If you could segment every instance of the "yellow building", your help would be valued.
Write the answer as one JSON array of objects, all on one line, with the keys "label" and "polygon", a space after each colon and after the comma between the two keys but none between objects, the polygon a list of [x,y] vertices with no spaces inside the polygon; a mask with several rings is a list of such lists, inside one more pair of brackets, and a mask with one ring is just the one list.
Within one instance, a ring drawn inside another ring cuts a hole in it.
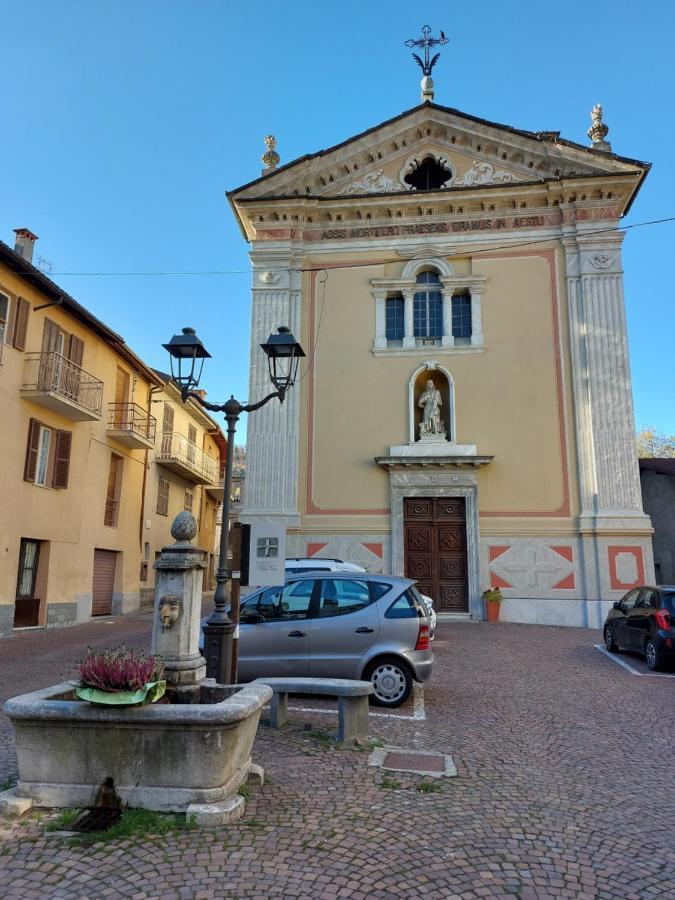
[{"label": "yellow building", "polygon": [[[222,498],[222,473],[226,452],[226,441],[217,423],[193,400],[183,403],[177,386],[166,373],[155,371],[162,384],[161,389],[153,393],[152,410],[158,421],[157,436],[149,471],[148,498],[145,526],[146,559],[153,562],[163,546],[172,542],[170,529],[175,516],[184,509],[195,515],[199,528],[195,543],[207,552],[207,569],[204,575],[204,590],[210,590],[214,585],[214,560],[217,553],[217,510]],[[154,594],[154,568],[149,564],[143,593],[149,600]]]},{"label": "yellow building", "polygon": [[624,310],[620,225],[650,166],[612,153],[600,107],[593,109],[590,147],[562,139],[557,132],[530,132],[490,122],[430,102],[428,84],[424,103],[337,145],[280,167],[270,139],[262,177],[230,193],[229,200],[250,246],[253,271],[251,400],[257,400],[269,390],[265,359],[257,347],[277,325],[289,325],[308,353],[308,371],[283,405],[269,404],[249,418],[244,516],[281,515],[288,529],[287,554],[334,556],[363,563],[368,569],[410,575],[434,599],[439,612],[478,619],[484,617],[483,590],[499,586],[504,593],[503,618],[519,621],[599,625],[608,603],[635,584],[653,577],[649,518],[643,513],[634,445],[633,415]]},{"label": "yellow building", "polygon": [[[194,436],[184,417],[194,420],[199,446],[186,445],[157,426],[155,401],[171,388],[131,350],[122,339],[31,264],[35,235],[18,229],[15,250],[0,242],[0,401],[5,425],[0,441],[4,470],[4,499],[0,514],[0,634],[10,633],[14,627],[67,625],[87,620],[91,615],[121,614],[139,607],[142,585],[152,584],[152,563],[158,550],[170,540],[170,516],[187,505],[191,479],[186,477],[183,492],[170,497],[166,517],[157,516],[157,486],[162,472],[180,465],[180,459],[199,460],[211,483],[218,483],[217,443],[207,432],[218,427],[198,410],[177,410],[177,433]],[[202,512],[200,543],[212,554],[216,520],[213,502],[194,491],[192,512]]]}]

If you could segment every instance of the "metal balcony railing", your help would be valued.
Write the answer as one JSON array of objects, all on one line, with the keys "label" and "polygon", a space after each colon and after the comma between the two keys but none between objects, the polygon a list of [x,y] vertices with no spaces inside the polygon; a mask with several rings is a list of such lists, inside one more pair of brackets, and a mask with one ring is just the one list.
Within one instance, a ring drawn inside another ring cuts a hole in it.
[{"label": "metal balcony railing", "polygon": [[156,419],[143,408],[136,403],[109,403],[108,421],[107,427],[110,431],[126,433],[131,436],[135,436],[149,442],[154,443],[156,432]]},{"label": "metal balcony railing", "polygon": [[161,435],[160,445],[156,457],[158,463],[180,469],[182,473],[191,475],[201,483],[212,485],[218,481],[218,462],[201,450],[185,436],[176,432],[168,432]]},{"label": "metal balcony railing", "polygon": [[54,394],[100,417],[102,409],[103,382],[55,351],[38,353],[29,353],[25,355],[24,379],[21,389],[26,391],[41,392]]}]

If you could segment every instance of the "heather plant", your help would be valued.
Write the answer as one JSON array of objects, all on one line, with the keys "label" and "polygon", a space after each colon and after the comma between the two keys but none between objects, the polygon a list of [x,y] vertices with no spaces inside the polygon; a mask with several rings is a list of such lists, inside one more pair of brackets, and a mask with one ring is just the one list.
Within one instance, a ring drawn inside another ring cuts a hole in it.
[{"label": "heather plant", "polygon": [[163,678],[163,665],[157,656],[146,657],[143,653],[127,650],[123,644],[120,648],[97,653],[89,649],[87,655],[79,666],[80,686],[92,688],[112,693],[125,692],[132,692],[142,689],[146,684],[159,681]]}]

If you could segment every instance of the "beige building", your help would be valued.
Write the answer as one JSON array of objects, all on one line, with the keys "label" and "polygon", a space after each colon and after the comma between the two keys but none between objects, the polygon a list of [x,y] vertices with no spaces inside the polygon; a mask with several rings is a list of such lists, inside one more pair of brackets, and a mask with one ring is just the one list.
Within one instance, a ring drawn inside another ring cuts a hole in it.
[{"label": "beige building", "polygon": [[624,311],[620,224],[650,167],[612,152],[600,108],[594,108],[589,147],[563,139],[554,131],[529,132],[479,119],[428,101],[342,143],[277,168],[278,156],[268,151],[263,176],[228,195],[251,250],[253,275],[251,400],[269,391],[266,361],[258,346],[277,325],[288,325],[308,352],[308,371],[283,405],[269,404],[249,418],[244,515],[282,515],[288,529],[287,554],[335,556],[365,564],[368,569],[410,575],[435,601],[439,612],[478,619],[484,617],[483,590],[499,585],[504,593],[503,618],[519,621],[598,625],[609,602],[653,574],[650,521],[643,511],[634,445],[633,413]]},{"label": "beige building", "polygon": [[[215,535],[215,504],[195,485],[218,484],[218,443],[208,432],[217,430],[217,424],[196,410],[176,409],[176,425],[169,434],[157,422],[157,402],[181,408],[169,397],[172,387],[132,352],[122,339],[31,264],[35,236],[26,230],[18,230],[15,250],[0,242],[0,400],[5,425],[0,441],[4,470],[4,500],[0,514],[0,634],[10,633],[14,627],[67,625],[87,620],[91,615],[121,614],[139,607],[142,586],[152,584],[152,563],[159,548],[170,540],[170,515],[188,505],[191,488],[193,510],[200,518],[200,544],[212,554]],[[157,493],[163,471],[181,487],[168,495],[167,515],[157,516]],[[183,459],[199,464],[199,475],[175,474]],[[196,433],[196,443],[186,446],[178,434],[188,441]]]}]

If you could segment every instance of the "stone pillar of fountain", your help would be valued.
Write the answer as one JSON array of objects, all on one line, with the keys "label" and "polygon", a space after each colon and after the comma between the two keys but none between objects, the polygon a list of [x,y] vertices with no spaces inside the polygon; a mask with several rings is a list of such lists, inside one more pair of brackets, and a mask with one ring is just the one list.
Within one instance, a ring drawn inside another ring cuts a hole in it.
[{"label": "stone pillar of fountain", "polygon": [[167,683],[178,690],[179,703],[198,699],[199,685],[206,675],[206,662],[199,649],[203,572],[206,567],[206,552],[191,543],[197,533],[197,522],[189,512],[183,511],[176,516],[171,529],[175,543],[164,547],[155,564],[156,578],[152,644],[152,653],[160,655],[164,664]]}]

